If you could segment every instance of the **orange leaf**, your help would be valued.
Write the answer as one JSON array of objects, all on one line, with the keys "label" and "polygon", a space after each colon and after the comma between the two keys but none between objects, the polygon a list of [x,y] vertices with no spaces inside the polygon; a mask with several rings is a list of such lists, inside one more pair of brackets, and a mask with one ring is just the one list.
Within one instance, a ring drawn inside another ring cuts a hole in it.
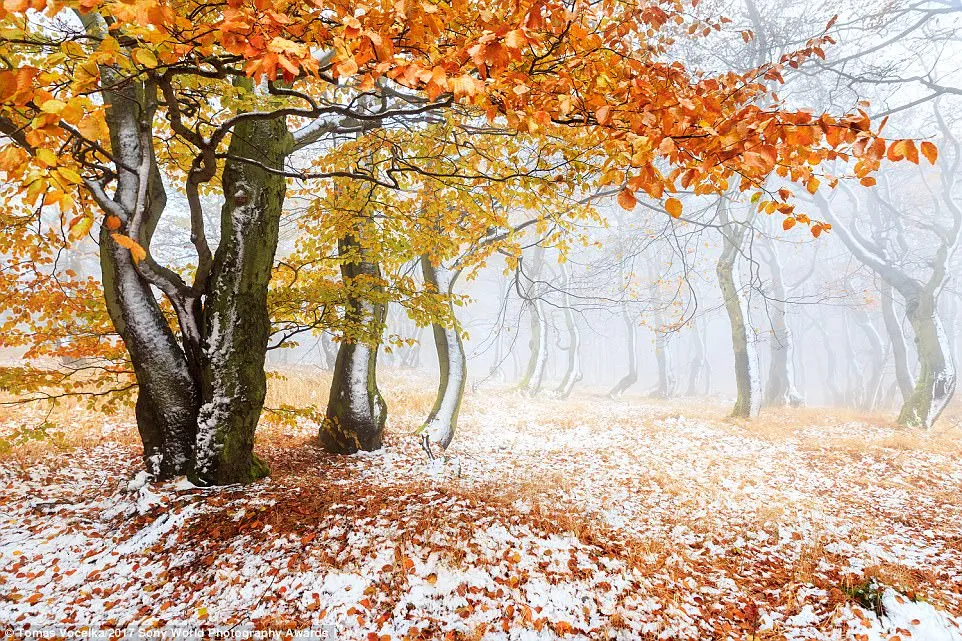
[{"label": "orange leaf", "polygon": [[788,230],[792,228],[797,222],[794,217],[786,217],[783,221],[783,230]]},{"label": "orange leaf", "polygon": [[595,115],[597,122],[601,125],[605,125],[610,120],[611,108],[609,105],[605,105],[596,110]]},{"label": "orange leaf", "polygon": [[928,160],[930,164],[934,165],[938,158],[938,149],[934,143],[927,141],[923,141],[921,144],[921,151],[924,157]]},{"label": "orange leaf", "polygon": [[637,205],[637,200],[633,192],[628,189],[624,189],[617,195],[617,202],[624,210],[631,210]]},{"label": "orange leaf", "polygon": [[807,190],[811,194],[815,194],[820,186],[820,182],[818,178],[812,176],[808,181],[806,185]]},{"label": "orange leaf", "polygon": [[130,250],[134,262],[137,263],[141,260],[145,259],[147,255],[145,249],[138,243],[125,235],[113,233],[112,238],[120,245]]},{"label": "orange leaf", "polygon": [[865,177],[860,180],[860,184],[867,187],[871,187],[876,185],[878,183],[874,177]]},{"label": "orange leaf", "polygon": [[679,199],[673,197],[666,199],[665,206],[666,212],[674,218],[678,218],[682,215],[683,209],[683,205]]}]

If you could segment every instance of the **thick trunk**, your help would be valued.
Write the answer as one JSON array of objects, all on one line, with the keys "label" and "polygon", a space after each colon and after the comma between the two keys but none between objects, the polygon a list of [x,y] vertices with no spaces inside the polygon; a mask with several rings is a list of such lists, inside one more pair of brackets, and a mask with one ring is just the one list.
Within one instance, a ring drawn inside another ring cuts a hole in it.
[{"label": "thick trunk", "polygon": [[[344,313],[349,325],[372,328],[371,335],[377,337],[374,345],[347,337],[340,343],[336,360],[326,417],[319,430],[319,441],[329,453],[350,454],[359,450],[372,451],[382,447],[387,408],[377,386],[376,376],[377,354],[385,320],[385,304],[359,298],[352,294]],[[342,277],[349,292],[353,290],[357,280],[381,281],[379,265],[369,259],[357,236],[348,234],[339,241],[339,254],[345,259],[341,266]]]},{"label": "thick trunk", "polygon": [[[187,358],[162,311],[151,287],[138,271],[129,250],[114,241],[111,230],[103,225],[100,234],[102,280],[107,309],[115,328],[124,341],[133,366],[138,384],[136,419],[144,447],[144,459],[148,471],[157,478],[164,479],[190,472],[193,467],[197,412],[200,402],[199,386],[188,365]],[[153,112],[147,88],[141,83],[126,83],[103,93],[107,108],[105,116],[110,134],[111,147],[120,164],[113,201],[120,225],[116,233],[127,234],[129,225],[134,218],[138,219],[140,241],[148,248],[153,231],[166,205],[166,196],[152,148],[145,148],[144,142],[150,140],[150,129]],[[149,167],[146,177],[129,169],[145,165]],[[141,181],[145,180],[145,202],[140,202]]]},{"label": "thick trunk", "polygon": [[898,420],[900,424],[911,427],[931,427],[944,409],[954,393],[957,381],[955,368],[941,321],[937,313],[935,296],[927,291],[922,291],[916,297],[906,297],[906,310],[914,331],[919,364],[918,376],[915,387],[910,397],[903,405]]},{"label": "thick trunk", "polygon": [[[228,160],[223,173],[224,202],[221,214],[221,238],[213,260],[204,312],[206,355],[202,376],[204,401],[198,418],[197,457],[197,477],[201,482],[213,484],[245,483],[268,474],[267,467],[253,453],[254,437],[266,393],[265,361],[270,329],[267,296],[287,182],[282,176],[241,160]],[[293,144],[283,119],[245,121],[235,128],[228,151],[234,158],[247,159],[279,170]]]},{"label": "thick trunk", "polygon": [[901,323],[896,314],[895,309],[894,292],[892,286],[883,280],[881,288],[881,302],[883,319],[890,341],[895,364],[895,374],[898,387],[904,402],[909,399],[915,385],[908,361],[908,352]]},{"label": "thick trunk", "polygon": [[186,359],[150,287],[137,273],[128,250],[120,246],[110,238],[110,232],[104,227],[100,234],[102,278],[107,307],[114,325],[124,342],[133,364],[138,384],[138,395],[135,414],[144,449],[144,459],[147,470],[158,479],[167,479],[190,472],[193,466],[197,411],[200,404],[200,391],[188,368]]},{"label": "thick trunk", "polygon": [[637,362],[637,329],[635,320],[629,312],[627,304],[622,305],[622,318],[625,324],[627,335],[628,372],[623,378],[619,380],[609,393],[610,398],[618,398],[629,388],[637,382],[638,375]]},{"label": "thick trunk", "polygon": [[[423,447],[433,459],[431,444],[439,444],[442,450],[447,448],[453,438],[457,425],[457,419],[464,393],[467,375],[467,363],[460,335],[456,327],[451,327],[438,323],[433,323],[432,327],[439,365],[439,384],[435,403],[421,430]],[[459,271],[447,269],[443,264],[433,264],[428,256],[421,256],[421,265],[425,283],[444,295],[450,296]],[[449,300],[448,304],[452,319],[454,318],[454,304]]]},{"label": "thick trunk", "polygon": [[761,403],[761,389],[755,337],[749,322],[748,304],[741,287],[739,279],[738,258],[746,235],[745,227],[730,224],[727,213],[726,205],[723,201],[719,207],[720,217],[724,226],[724,248],[716,266],[716,271],[724,302],[731,326],[731,333],[735,362],[735,373],[738,396],[731,416],[748,418],[758,416]]},{"label": "thick trunk", "polygon": [[580,361],[581,336],[572,307],[569,293],[570,275],[567,263],[562,263],[560,267],[562,279],[561,286],[563,294],[563,313],[568,336],[568,343],[565,347],[568,356],[565,374],[561,382],[555,391],[558,398],[567,398],[575,386],[583,377]]}]

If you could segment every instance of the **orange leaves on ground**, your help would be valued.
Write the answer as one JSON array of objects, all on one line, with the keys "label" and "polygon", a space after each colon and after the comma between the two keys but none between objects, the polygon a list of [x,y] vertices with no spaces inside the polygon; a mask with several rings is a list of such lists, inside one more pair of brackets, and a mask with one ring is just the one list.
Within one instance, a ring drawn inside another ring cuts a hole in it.
[{"label": "orange leaves on ground", "polygon": [[133,260],[137,263],[146,258],[147,254],[145,249],[137,242],[125,235],[116,233],[111,234],[111,236],[118,244],[130,250]]}]

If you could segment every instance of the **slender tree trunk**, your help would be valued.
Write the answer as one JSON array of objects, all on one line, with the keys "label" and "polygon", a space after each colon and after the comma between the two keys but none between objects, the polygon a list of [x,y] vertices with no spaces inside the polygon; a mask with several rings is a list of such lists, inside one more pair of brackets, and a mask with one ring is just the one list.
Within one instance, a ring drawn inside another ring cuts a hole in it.
[{"label": "slender tree trunk", "polygon": [[880,396],[885,363],[885,354],[880,335],[863,308],[859,308],[855,310],[856,321],[868,340],[869,346],[869,359],[871,363],[871,369],[865,382],[864,389],[859,407],[864,410],[871,411],[876,409]]},{"label": "slender tree trunk", "polygon": [[569,291],[570,279],[570,273],[567,263],[562,263],[560,267],[561,275],[561,280],[563,312],[568,338],[568,343],[565,347],[568,356],[564,377],[555,391],[557,396],[562,399],[568,397],[576,384],[582,380],[583,376],[580,359],[581,341],[581,335],[576,320]]},{"label": "slender tree trunk", "polygon": [[731,223],[727,211],[727,203],[722,199],[719,205],[720,220],[724,226],[724,248],[716,266],[716,271],[724,302],[731,326],[731,334],[735,360],[735,374],[738,396],[731,416],[747,418],[758,416],[761,403],[761,388],[755,336],[749,322],[748,304],[741,287],[739,277],[738,260],[741,249],[746,237],[746,228]]},{"label": "slender tree trunk", "polygon": [[531,280],[525,288],[523,296],[529,307],[531,336],[529,340],[529,346],[530,350],[528,363],[519,386],[520,390],[532,395],[538,394],[542,388],[547,360],[548,330],[546,314],[543,303],[540,297],[542,293],[537,281],[541,273],[544,261],[544,249],[537,245],[533,251],[532,268],[529,276]]},{"label": "slender tree trunk", "polygon": [[654,343],[655,349],[655,355],[658,373],[658,382],[651,396],[655,398],[666,399],[670,398],[674,395],[675,381],[669,348],[670,335],[664,329],[664,311],[660,308],[661,302],[656,287],[652,298],[657,307],[652,318],[656,326]]},{"label": "slender tree trunk", "polygon": [[694,347],[694,353],[689,371],[689,378],[686,396],[695,396],[699,394],[699,389],[698,384],[700,379],[704,377],[705,383],[703,390],[706,395],[709,393],[710,379],[710,368],[706,356],[705,344],[700,325],[693,319],[689,325],[692,338],[692,343]]},{"label": "slender tree trunk", "polygon": [[[422,436],[422,444],[429,457],[433,458],[431,444],[439,444],[442,450],[448,447],[454,436],[457,425],[457,419],[464,393],[467,376],[467,362],[460,335],[456,327],[451,327],[438,323],[433,323],[432,327],[439,365],[439,384],[435,403],[421,430]],[[428,255],[423,255],[420,260],[425,283],[441,294],[450,297],[455,283],[460,272],[446,267],[442,264],[433,264]],[[454,304],[449,298],[448,305],[452,320],[454,319]]]},{"label": "slender tree trunk", "polygon": [[919,364],[918,376],[915,387],[910,397],[903,405],[898,418],[898,423],[911,427],[931,427],[951,399],[957,383],[956,372],[946,336],[937,313],[935,295],[924,289],[916,296],[906,297],[906,310],[914,331]]},{"label": "slender tree trunk", "polygon": [[[376,376],[377,354],[385,318],[384,304],[352,296],[345,312],[348,322],[353,325],[373,328],[372,334],[377,337],[377,343],[373,345],[346,337],[339,345],[326,417],[319,430],[319,440],[329,453],[350,454],[359,450],[372,451],[382,446],[387,409],[377,385]],[[353,284],[359,279],[369,279],[379,282],[381,277],[378,264],[371,260],[355,235],[348,234],[339,241],[339,254],[345,259],[341,266],[342,278],[349,291],[353,291]]]},{"label": "slender tree trunk", "polygon": [[638,378],[637,355],[637,328],[635,320],[629,312],[628,306],[625,302],[622,306],[622,318],[626,328],[627,336],[626,347],[628,359],[628,371],[626,375],[616,383],[609,393],[609,397],[614,398],[618,398],[629,388],[636,383]]},{"label": "slender tree trunk", "polygon": [[[255,431],[260,417],[266,392],[265,358],[271,327],[267,297],[286,189],[286,179],[255,164],[241,160],[228,160],[223,173],[224,204],[222,208],[220,242],[214,256],[204,311],[206,358],[202,375],[204,403],[199,412],[197,444],[197,475],[200,481],[212,484],[246,483],[266,475],[268,468],[253,452]],[[280,170],[294,142],[282,118],[267,120],[248,120],[236,125],[227,154],[235,158],[246,159]]]},{"label": "slender tree trunk", "polygon": [[787,322],[787,294],[782,275],[782,266],[775,242],[770,242],[765,252],[772,278],[770,307],[772,332],[771,357],[768,381],[765,391],[764,402],[766,406],[790,406],[797,407],[803,404],[803,398],[796,388],[794,366],[794,338]]},{"label": "slender tree trunk", "polygon": [[908,362],[908,353],[901,322],[896,314],[893,287],[882,279],[881,292],[881,300],[882,314],[886,330],[890,340],[895,364],[895,374],[898,387],[904,403],[910,398],[915,384]]}]

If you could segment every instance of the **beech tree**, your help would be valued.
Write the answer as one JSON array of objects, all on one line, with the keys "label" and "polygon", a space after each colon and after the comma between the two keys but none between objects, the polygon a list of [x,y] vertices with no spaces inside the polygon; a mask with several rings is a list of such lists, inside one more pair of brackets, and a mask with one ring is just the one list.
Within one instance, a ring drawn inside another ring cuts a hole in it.
[{"label": "beech tree", "polygon": [[[876,134],[866,113],[832,116],[785,109],[773,91],[787,65],[824,54],[825,36],[748,71],[702,74],[670,58],[670,46],[678,37],[695,37],[723,26],[692,17],[681,0],[573,5],[535,0],[492,6],[483,2],[371,3],[234,0],[226,4],[146,2],[14,0],[0,9],[0,130],[4,135],[0,166],[8,183],[2,245],[14,266],[4,281],[11,294],[32,277],[45,283],[31,293],[25,329],[4,335],[3,346],[29,346],[37,357],[65,353],[47,340],[53,334],[110,323],[124,347],[100,330],[86,344],[91,355],[108,357],[97,378],[71,377],[72,392],[100,394],[137,387],[137,420],[149,469],[158,479],[186,473],[199,483],[248,482],[268,471],[253,453],[254,432],[262,409],[265,385],[264,360],[272,327],[268,290],[286,193],[292,184],[318,195],[340,178],[403,191],[402,175],[432,172],[394,146],[376,166],[356,155],[348,170],[311,163],[309,154],[356,149],[344,141],[373,128],[420,127],[423,114],[459,109],[532,140],[551,135],[566,142],[567,154],[591,153],[602,159],[589,187],[618,186],[620,206],[632,209],[639,191],[661,201],[671,216],[682,214],[679,188],[699,194],[758,190],[772,172],[817,191],[821,162],[856,160],[852,170],[861,179],[876,169],[890,145]],[[55,259],[57,252],[90,234],[100,242],[102,305],[82,302],[65,311],[48,300],[54,288],[85,299],[98,284],[76,281]],[[156,232],[168,229],[167,190],[180,190],[187,200],[194,265],[167,264],[151,247]],[[349,227],[340,231],[348,281],[369,273],[382,257],[356,254],[357,233]],[[789,190],[758,203],[820,233],[826,226],[796,213]],[[58,375],[39,362],[18,384],[45,399]],[[204,198],[220,200],[218,245],[204,225]],[[557,179],[573,195],[587,190],[575,172]],[[380,445],[374,438],[356,442],[362,449]],[[484,182],[485,175],[466,170],[465,176]]]}]

